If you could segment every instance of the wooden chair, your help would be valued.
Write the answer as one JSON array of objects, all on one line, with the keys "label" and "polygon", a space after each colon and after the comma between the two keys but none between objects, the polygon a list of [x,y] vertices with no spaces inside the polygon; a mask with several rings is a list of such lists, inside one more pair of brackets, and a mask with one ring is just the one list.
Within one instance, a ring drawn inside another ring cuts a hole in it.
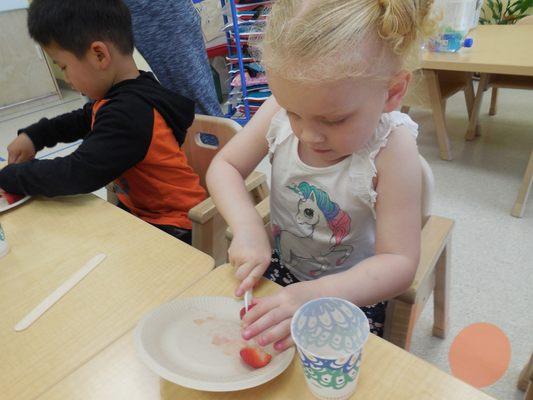
[{"label": "wooden chair", "polygon": [[525,210],[526,204],[533,181],[533,150],[530,151],[529,159],[523,179],[522,183],[520,187],[517,199],[512,210],[511,215],[520,219],[523,215]]},{"label": "wooden chair", "polygon": [[[218,151],[242,128],[238,123],[230,119],[200,115],[196,115],[194,122],[187,132],[187,138],[183,146],[188,158],[189,163],[199,176],[203,187],[207,189],[205,182],[206,172],[212,160]],[[192,246],[212,256],[215,260],[215,267],[227,262],[227,254],[228,246],[224,236],[228,226],[223,218],[217,211],[210,197],[190,210],[189,215],[193,225],[192,232]],[[269,196],[269,190],[265,175],[254,170],[245,181],[246,188],[250,192],[255,205]]]},{"label": "wooden chair", "polygon": [[524,400],[533,400],[533,355],[531,355],[528,365],[527,363],[521,372],[518,380],[517,387],[521,390],[526,391],[525,395]]},{"label": "wooden chair", "polygon": [[[387,316],[384,329],[384,338],[404,349],[409,350],[413,330],[414,326],[430,296],[432,292],[434,296],[434,315],[433,336],[444,338],[447,330],[449,309],[449,293],[451,250],[451,238],[454,221],[446,218],[430,215],[431,200],[434,186],[434,181],[432,172],[426,161],[420,156],[422,167],[422,227],[420,260],[415,277],[409,289],[402,294],[388,301]],[[255,207],[265,223],[266,228],[270,233],[270,217],[269,198],[265,198]],[[226,232],[226,237],[229,242],[232,238],[232,231],[228,228]]]},{"label": "wooden chair", "polygon": [[[192,126],[188,129],[186,139],[182,147],[186,154],[189,163],[199,176],[201,185],[207,190],[205,179],[207,170],[216,153],[242,128],[238,123],[230,119],[201,115],[196,115]],[[215,259],[215,266],[225,263],[227,259],[227,242],[224,237],[227,224],[217,211],[211,198],[208,198],[189,211],[189,217],[192,222],[192,246],[211,256]],[[246,180],[245,184],[253,199],[255,204],[268,197],[269,190],[265,175],[255,170]],[[106,186],[108,202],[117,203],[116,197],[111,185]]]},{"label": "wooden chair", "polygon": [[430,296],[433,292],[434,321],[433,326],[433,336],[444,338],[448,329],[451,249],[451,240],[454,221],[443,217],[431,215],[431,205],[434,188],[434,179],[431,169],[425,160],[421,157],[422,168],[422,223],[420,259],[415,277],[410,287],[407,291],[393,299],[389,300],[384,330],[384,338],[404,349],[409,350],[414,327]]}]

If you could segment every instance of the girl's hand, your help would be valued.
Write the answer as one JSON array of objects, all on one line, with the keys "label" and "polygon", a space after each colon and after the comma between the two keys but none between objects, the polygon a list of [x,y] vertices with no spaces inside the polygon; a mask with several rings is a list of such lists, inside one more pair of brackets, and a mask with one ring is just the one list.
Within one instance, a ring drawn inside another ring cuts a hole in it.
[{"label": "girl's hand", "polygon": [[261,278],[270,264],[272,251],[270,243],[266,232],[264,226],[242,228],[235,234],[228,251],[229,259],[230,263],[236,268],[235,276],[241,282],[235,292],[236,297],[240,297],[244,295],[245,291],[252,289]]},{"label": "girl's hand", "polygon": [[243,319],[243,331],[242,335],[245,340],[251,339],[257,336],[256,340],[261,346],[265,346],[274,343],[274,348],[278,351],[282,351],[290,347],[293,343],[290,332],[290,325],[292,317],[298,308],[305,303],[317,297],[317,295],[313,287],[313,282],[299,282],[285,287],[276,294],[268,297],[253,299],[257,303],[252,309],[248,311]]}]

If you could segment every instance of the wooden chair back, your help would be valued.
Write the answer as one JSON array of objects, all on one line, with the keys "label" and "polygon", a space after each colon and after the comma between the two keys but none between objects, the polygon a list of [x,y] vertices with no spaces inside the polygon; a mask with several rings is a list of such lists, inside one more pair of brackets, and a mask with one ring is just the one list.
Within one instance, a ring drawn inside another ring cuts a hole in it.
[{"label": "wooden chair back", "polygon": [[201,185],[207,190],[205,179],[207,170],[211,162],[220,149],[242,128],[238,123],[231,119],[202,115],[197,114],[192,125],[187,132],[187,137],[182,147],[187,156],[189,164],[199,176]]},{"label": "wooden chair back", "polygon": [[434,190],[434,176],[432,171],[429,165],[425,159],[420,155],[422,183],[421,211],[422,221],[422,227],[425,225],[430,216],[431,212],[431,208]]},{"label": "wooden chair back", "polygon": [[[205,179],[207,171],[211,162],[220,149],[227,144],[236,133],[242,129],[238,123],[231,119],[201,115],[196,115],[193,123],[188,130],[186,139],[182,147],[186,154],[189,163],[199,176],[201,185],[207,190]],[[189,211],[188,215],[192,223],[192,246],[215,258],[215,266],[226,263],[228,246],[224,236],[227,226],[226,222],[218,212],[211,198],[208,198]],[[269,195],[269,191],[266,176],[258,171],[253,171],[245,181],[246,187],[253,201],[256,205]]]}]

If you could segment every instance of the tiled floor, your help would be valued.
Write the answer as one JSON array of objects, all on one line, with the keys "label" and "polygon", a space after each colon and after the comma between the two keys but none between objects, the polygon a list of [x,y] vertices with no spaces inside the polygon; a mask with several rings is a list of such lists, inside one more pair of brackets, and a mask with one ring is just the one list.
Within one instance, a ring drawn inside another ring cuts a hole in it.
[{"label": "tiled floor", "polygon": [[[430,112],[425,110],[413,110],[411,115],[422,126],[419,141],[420,151],[432,166],[436,180],[436,190],[433,213],[456,220],[453,243],[451,299],[451,324],[448,337],[444,340],[431,337],[432,307],[428,305],[417,325],[413,339],[412,352],[448,372],[447,354],[454,337],[465,327],[476,322],[490,322],[500,327],[510,339],[512,346],[511,367],[500,381],[484,390],[496,398],[504,400],[521,400],[524,394],[516,390],[515,384],[519,373],[533,349],[533,197],[529,200],[524,218],[517,219],[510,216],[510,211],[515,200],[533,142],[533,91],[500,91],[498,114],[491,118],[487,114],[489,96],[487,92],[481,118],[483,136],[472,142],[464,142],[463,137],[467,123],[464,101],[460,94],[451,98],[448,104],[447,118],[455,159],[450,162],[440,160],[434,134],[434,127]],[[0,117],[0,157],[7,157],[6,145],[16,136],[17,129],[36,121],[43,116],[50,117],[82,106],[83,100],[73,92],[68,92],[61,103],[28,113]],[[74,150],[75,146],[61,145],[55,148],[42,151],[38,156],[42,157],[66,155]],[[263,162],[259,169],[268,172],[268,162]]]},{"label": "tiled floor", "polygon": [[436,177],[435,214],[453,218],[456,222],[453,240],[451,300],[451,325],[448,337],[444,340],[431,337],[432,307],[427,307],[417,325],[411,351],[449,372],[447,356],[453,339],[464,327],[477,322],[489,322],[501,328],[510,339],[512,350],[511,366],[502,379],[484,390],[496,398],[504,400],[520,400],[524,394],[516,389],[516,381],[521,369],[528,360],[533,348],[533,198],[529,199],[523,219],[512,218],[510,211],[515,201],[533,143],[533,91],[500,90],[497,116],[487,115],[490,93],[486,93],[480,119],[483,136],[472,142],[466,142],[462,139],[468,125],[462,95],[455,95],[448,104],[447,116],[448,128],[452,136],[454,160],[450,162],[439,160],[431,114],[427,111],[413,111],[411,116],[421,124],[422,135],[419,140],[420,151],[430,164]]}]

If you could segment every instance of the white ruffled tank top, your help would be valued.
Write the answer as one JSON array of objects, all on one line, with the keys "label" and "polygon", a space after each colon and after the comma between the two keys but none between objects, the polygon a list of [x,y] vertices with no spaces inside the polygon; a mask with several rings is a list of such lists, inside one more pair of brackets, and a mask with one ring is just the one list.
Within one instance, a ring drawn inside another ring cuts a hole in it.
[{"label": "white ruffled tank top", "polygon": [[375,254],[375,237],[376,225],[374,208],[377,196],[372,182],[377,173],[375,159],[381,148],[386,146],[391,130],[400,125],[406,126],[416,139],[419,126],[405,114],[396,111],[383,114],[374,135],[364,148],[334,165],[326,167],[311,167],[302,162],[298,154],[298,140],[292,131],[286,111],[282,109],[273,118],[267,136],[272,172],[270,203],[272,232],[274,237],[275,248],[279,254],[281,264],[288,268],[299,280],[309,280],[349,269],[361,261]]}]

